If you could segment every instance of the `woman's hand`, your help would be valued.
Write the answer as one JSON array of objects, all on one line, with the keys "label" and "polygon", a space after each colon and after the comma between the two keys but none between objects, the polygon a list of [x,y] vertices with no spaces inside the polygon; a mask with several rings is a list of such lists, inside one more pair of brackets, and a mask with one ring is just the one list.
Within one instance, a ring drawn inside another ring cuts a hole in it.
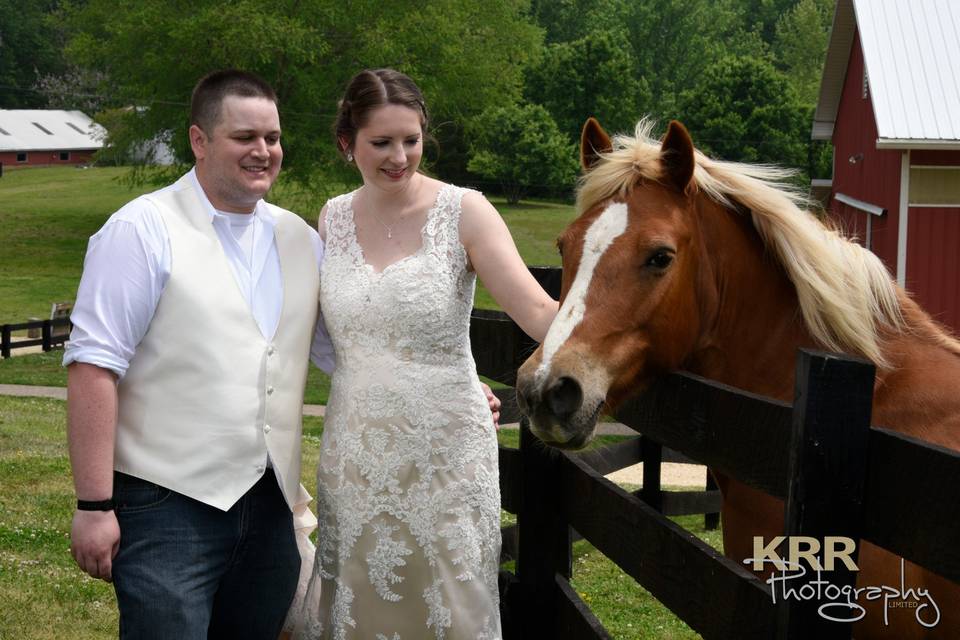
[{"label": "woman's hand", "polygon": [[500,399],[493,393],[491,388],[485,383],[481,382],[481,385],[487,400],[492,415],[494,427],[497,432],[501,428],[499,423],[501,403]]}]

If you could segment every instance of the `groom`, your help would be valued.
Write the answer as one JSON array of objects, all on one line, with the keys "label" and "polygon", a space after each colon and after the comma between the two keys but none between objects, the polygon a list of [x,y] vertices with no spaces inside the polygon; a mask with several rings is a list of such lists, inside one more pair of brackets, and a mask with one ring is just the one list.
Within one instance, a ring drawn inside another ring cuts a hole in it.
[{"label": "groom", "polygon": [[117,211],[90,241],[72,319],[74,327],[64,360],[68,368],[68,441],[78,503],[71,530],[71,551],[79,566],[91,576],[112,581],[118,598],[121,638],[277,638],[296,588],[301,562],[294,536],[293,510],[305,511],[305,493],[299,483],[302,400],[310,352],[321,369],[333,370],[332,348],[318,313],[319,267],[324,252],[319,237],[300,217],[262,201],[279,173],[283,154],[276,94],[260,77],[229,69],[203,77],[192,92],[189,138],[197,164],[173,185],[138,198]]}]

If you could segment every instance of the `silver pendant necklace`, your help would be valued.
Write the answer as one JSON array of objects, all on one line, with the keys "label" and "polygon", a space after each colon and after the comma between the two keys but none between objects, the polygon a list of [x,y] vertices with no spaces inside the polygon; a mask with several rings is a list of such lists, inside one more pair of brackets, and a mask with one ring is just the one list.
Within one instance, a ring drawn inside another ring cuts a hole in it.
[{"label": "silver pendant necklace", "polygon": [[[392,226],[388,225],[384,222],[382,220],[379,216],[371,211],[371,213],[376,220],[382,225],[387,232],[387,238],[392,240]],[[401,220],[396,221],[400,222]],[[393,224],[397,224],[396,222]]]}]

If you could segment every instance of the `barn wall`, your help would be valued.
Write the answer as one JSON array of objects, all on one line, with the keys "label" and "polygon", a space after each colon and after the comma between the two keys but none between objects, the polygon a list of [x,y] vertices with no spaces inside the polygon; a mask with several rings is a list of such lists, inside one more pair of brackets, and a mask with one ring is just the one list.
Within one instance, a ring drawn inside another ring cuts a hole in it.
[{"label": "barn wall", "polygon": [[910,207],[908,217],[906,287],[920,304],[938,320],[947,325],[960,335],[960,258],[958,248],[960,241],[960,207]]},{"label": "barn wall", "polygon": [[6,169],[17,167],[30,166],[69,165],[83,164],[91,162],[95,151],[89,150],[83,151],[70,151],[70,160],[64,161],[59,159],[60,151],[27,151],[28,156],[27,163],[17,162],[17,152],[0,152],[0,161]]},{"label": "barn wall", "polygon": [[[896,275],[897,259],[897,232],[899,220],[899,202],[901,159],[902,152],[897,150],[878,150],[875,143],[878,137],[869,90],[863,98],[863,83],[864,61],[858,33],[852,47],[833,136],[834,156],[833,193],[841,193],[886,209],[885,215],[872,218],[871,248],[882,260],[892,275]],[[859,230],[860,235],[864,234],[866,214],[831,199],[830,212],[846,230]]]}]

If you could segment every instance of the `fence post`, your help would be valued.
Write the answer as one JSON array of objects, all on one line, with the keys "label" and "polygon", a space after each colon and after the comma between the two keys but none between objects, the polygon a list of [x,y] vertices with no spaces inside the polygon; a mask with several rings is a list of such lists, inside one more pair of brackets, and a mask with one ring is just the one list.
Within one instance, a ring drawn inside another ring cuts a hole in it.
[{"label": "fence post", "polygon": [[557,592],[555,575],[559,573],[568,579],[572,573],[571,529],[562,518],[561,502],[563,497],[558,490],[560,483],[557,478],[559,463],[558,452],[547,450],[530,431],[526,417],[520,421],[520,433],[522,510],[517,514],[518,528],[518,549],[517,572],[523,599],[523,607],[520,613],[523,638],[557,637],[555,607]]},{"label": "fence post", "polygon": [[[862,525],[862,512],[875,367],[866,361],[801,349],[797,359],[790,454],[788,464],[789,487],[785,508],[785,536],[810,536],[823,545],[827,535],[851,538],[855,543],[853,559],[856,563]],[[790,598],[781,599],[784,587],[789,586],[796,590],[814,580],[822,579],[841,589],[846,585],[855,586],[857,574],[838,559],[833,570],[820,576],[804,562],[807,573],[803,579],[773,584],[779,604],[778,637],[792,640],[809,638],[850,639],[852,630],[851,623],[826,620],[817,610],[827,600]],[[824,555],[816,554],[821,563]],[[785,548],[779,555],[787,556]]]},{"label": "fence post", "polygon": [[[716,530],[720,524],[720,513],[718,512],[704,514],[704,526],[705,530]],[[711,472],[708,469],[706,478],[705,489],[706,492],[718,490],[718,486]]]},{"label": "fence post", "polygon": [[5,324],[0,327],[0,357],[6,359],[11,357],[11,330],[9,325]]},{"label": "fence post", "polygon": [[663,512],[663,503],[661,483],[662,445],[645,436],[641,436],[641,457],[643,464],[641,498],[649,505],[658,511]]},{"label": "fence post", "polygon": [[42,351],[47,352],[52,349],[51,341],[52,333],[52,320],[47,319],[43,320],[41,329],[42,333]]}]

